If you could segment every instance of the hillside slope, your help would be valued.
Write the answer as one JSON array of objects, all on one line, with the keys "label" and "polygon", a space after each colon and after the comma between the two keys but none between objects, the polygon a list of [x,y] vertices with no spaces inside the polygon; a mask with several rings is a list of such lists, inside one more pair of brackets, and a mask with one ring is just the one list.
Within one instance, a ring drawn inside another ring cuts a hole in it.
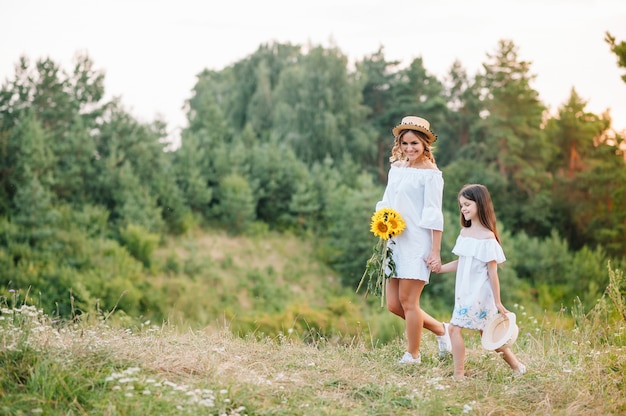
[{"label": "hillside slope", "polygon": [[134,328],[121,328],[99,318],[67,325],[54,323],[33,307],[24,306],[17,308],[3,307],[0,325],[0,413],[4,415],[42,414],[101,415],[459,415],[598,415],[625,414],[626,402],[623,392],[626,381],[625,325],[607,327],[599,315],[579,318],[575,330],[566,329],[565,321],[547,322],[528,317],[521,322],[522,333],[514,347],[519,358],[527,364],[529,372],[521,377],[513,377],[508,368],[495,354],[481,350],[477,337],[468,337],[467,381],[456,382],[451,379],[452,363],[450,359],[438,360],[435,339],[425,335],[422,352],[424,362],[418,366],[400,366],[396,363],[404,344],[402,340],[379,347],[372,346],[369,339],[355,337],[350,345],[338,345],[322,337],[303,342],[283,337],[236,337],[230,331],[209,329],[191,330],[169,325],[153,325],[147,322]]}]

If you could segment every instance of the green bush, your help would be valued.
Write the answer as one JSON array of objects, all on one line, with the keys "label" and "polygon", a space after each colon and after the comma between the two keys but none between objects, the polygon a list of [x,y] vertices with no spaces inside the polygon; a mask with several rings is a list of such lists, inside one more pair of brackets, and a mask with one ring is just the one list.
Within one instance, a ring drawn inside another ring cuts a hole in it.
[{"label": "green bush", "polygon": [[248,180],[244,177],[236,173],[232,173],[223,178],[219,187],[219,215],[222,220],[222,228],[234,234],[242,233],[255,219],[256,202]]},{"label": "green bush", "polygon": [[123,246],[128,250],[131,255],[141,262],[144,266],[149,268],[151,264],[151,256],[158,245],[160,238],[159,234],[148,232],[150,231],[139,225],[129,224],[120,230],[120,239]]}]

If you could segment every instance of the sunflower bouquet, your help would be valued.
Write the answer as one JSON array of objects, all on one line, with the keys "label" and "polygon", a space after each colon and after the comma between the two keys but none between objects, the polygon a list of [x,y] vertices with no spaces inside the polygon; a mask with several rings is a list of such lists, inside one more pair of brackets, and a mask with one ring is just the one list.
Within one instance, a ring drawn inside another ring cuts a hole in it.
[{"label": "sunflower bouquet", "polygon": [[358,292],[367,280],[366,297],[368,292],[381,297],[381,307],[384,303],[386,279],[396,276],[396,266],[392,256],[393,252],[391,247],[396,243],[390,238],[400,235],[406,227],[406,224],[399,212],[389,208],[381,208],[372,215],[370,231],[379,239],[374,246],[372,255],[366,264],[366,267],[356,291]]}]

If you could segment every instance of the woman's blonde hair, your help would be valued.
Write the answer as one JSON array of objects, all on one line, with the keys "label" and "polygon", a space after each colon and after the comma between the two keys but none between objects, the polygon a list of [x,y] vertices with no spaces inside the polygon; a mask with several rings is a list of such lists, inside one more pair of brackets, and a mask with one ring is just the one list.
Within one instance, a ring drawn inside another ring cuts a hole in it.
[{"label": "woman's blonde hair", "polygon": [[420,131],[407,129],[400,132],[395,139],[394,144],[392,150],[392,154],[389,159],[392,164],[396,161],[406,160],[407,156],[403,152],[401,146],[402,137],[408,132],[410,131],[414,133],[422,143],[424,148],[424,156],[433,163],[435,163],[435,159],[433,153],[433,148],[431,144],[427,135]]}]

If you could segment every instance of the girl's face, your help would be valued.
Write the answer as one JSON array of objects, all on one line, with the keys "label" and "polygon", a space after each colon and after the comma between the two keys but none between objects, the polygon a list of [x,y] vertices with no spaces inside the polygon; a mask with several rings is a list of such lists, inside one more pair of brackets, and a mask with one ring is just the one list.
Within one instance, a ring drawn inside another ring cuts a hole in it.
[{"label": "girl's face", "polygon": [[478,217],[478,208],[476,202],[468,199],[460,195],[459,199],[460,209],[461,213],[466,221],[475,221]]},{"label": "girl's face", "polygon": [[400,143],[402,152],[408,157],[409,163],[413,162],[417,162],[424,154],[424,147],[423,143],[413,131],[407,131],[402,137]]}]

